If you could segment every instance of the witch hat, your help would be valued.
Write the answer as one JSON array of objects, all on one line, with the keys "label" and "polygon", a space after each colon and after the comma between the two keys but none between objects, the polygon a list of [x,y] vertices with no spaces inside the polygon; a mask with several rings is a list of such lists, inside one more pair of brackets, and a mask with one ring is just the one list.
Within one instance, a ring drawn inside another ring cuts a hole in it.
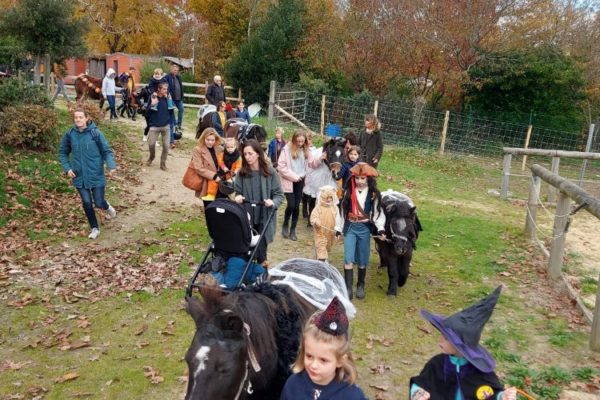
[{"label": "witch hat", "polygon": [[319,329],[334,336],[347,335],[349,323],[344,306],[336,295],[332,300],[325,310],[314,317],[313,322]]},{"label": "witch hat", "polygon": [[492,372],[495,368],[495,361],[489,352],[479,344],[483,328],[491,316],[500,294],[501,286],[499,286],[490,294],[476,303],[446,318],[440,315],[432,314],[422,309],[420,314],[435,327],[436,327],[445,338],[452,343],[461,354],[465,358],[478,369],[485,373]]}]

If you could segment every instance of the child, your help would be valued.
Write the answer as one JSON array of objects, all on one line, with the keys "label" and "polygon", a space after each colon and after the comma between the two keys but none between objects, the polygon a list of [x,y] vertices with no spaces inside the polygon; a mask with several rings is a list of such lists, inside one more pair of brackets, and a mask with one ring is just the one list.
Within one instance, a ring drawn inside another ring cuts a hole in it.
[{"label": "child", "polygon": [[328,253],[331,249],[334,238],[340,238],[342,229],[342,220],[337,206],[335,202],[337,195],[335,188],[329,185],[320,187],[319,196],[319,202],[312,211],[310,215],[310,223],[314,229],[314,241],[317,259],[321,261],[328,261]]},{"label": "child", "polygon": [[281,395],[280,400],[317,400],[321,399],[332,400],[367,400],[362,391],[355,383],[357,376],[357,370],[350,349],[350,341],[348,335],[348,319],[344,307],[338,298],[335,297],[324,311],[315,313],[309,320],[305,326],[298,356],[293,366],[293,375],[288,378]]},{"label": "child", "polygon": [[366,163],[360,162],[350,169],[351,174],[342,202],[342,214],[344,218],[344,276],[349,298],[352,299],[353,271],[353,264],[358,265],[358,280],[356,290],[356,297],[361,300],[365,295],[365,284],[366,270],[369,264],[371,235],[371,231],[376,231],[381,238],[385,238],[385,215],[380,206],[381,202],[381,193],[377,188],[375,179],[378,175],[378,171]]},{"label": "child", "polygon": [[441,399],[462,399],[466,400],[475,399],[516,400],[516,389],[512,387],[505,389],[494,372],[495,362],[491,355],[479,344],[481,333],[484,325],[490,318],[500,294],[501,287],[497,287],[490,295],[467,308],[447,318],[421,310],[421,315],[435,327],[441,334],[439,345],[442,350],[442,354],[438,354],[429,360],[419,375],[410,379],[410,400]]},{"label": "child", "polygon": [[365,130],[361,132],[358,138],[358,143],[362,151],[362,160],[377,169],[377,167],[383,153],[383,144],[382,135],[380,131],[381,125],[376,115],[370,114],[365,116],[364,127],[365,125]]},{"label": "child", "polygon": [[[233,186],[233,178],[241,167],[242,162],[238,148],[237,140],[234,138],[224,138],[225,151],[218,154],[217,159],[218,167],[217,174],[221,180],[229,183],[232,188]],[[219,188],[219,184],[213,180],[208,182],[208,188],[207,195],[202,198],[202,200],[211,201],[215,200]]]},{"label": "child", "polygon": [[276,127],[275,132],[275,138],[273,138],[269,144],[268,149],[268,155],[274,167],[277,167],[277,164],[281,151],[286,144],[286,142],[284,139],[284,131],[282,127]]},{"label": "child", "polygon": [[337,182],[337,180],[342,179],[342,188],[345,189],[347,185],[349,179],[351,175],[350,170],[359,162],[361,150],[359,146],[353,145],[348,148],[346,160],[342,165],[340,171],[336,174],[334,174],[334,178]]}]

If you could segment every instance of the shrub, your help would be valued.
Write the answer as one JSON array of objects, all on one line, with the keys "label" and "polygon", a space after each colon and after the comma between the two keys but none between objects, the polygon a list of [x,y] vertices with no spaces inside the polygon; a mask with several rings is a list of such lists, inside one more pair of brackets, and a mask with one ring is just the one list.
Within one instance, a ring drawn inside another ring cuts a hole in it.
[{"label": "shrub", "polygon": [[54,111],[39,105],[32,104],[30,105],[9,106],[0,111],[0,145],[5,145],[17,147],[22,147],[30,149],[45,150],[53,149],[58,140],[57,125],[57,118]]},{"label": "shrub", "polygon": [[75,110],[79,108],[83,108],[86,112],[90,119],[98,125],[103,121],[105,116],[105,112],[99,108],[97,101],[93,100],[88,100],[84,101],[76,102],[77,103],[72,102],[68,104],[68,110],[71,116],[71,123],[73,120],[72,116]]},{"label": "shrub", "polygon": [[41,87],[28,84],[26,81],[17,77],[1,80],[0,87],[0,111],[9,106],[18,106],[24,104],[34,104],[47,107],[50,107],[50,103],[46,91]]}]

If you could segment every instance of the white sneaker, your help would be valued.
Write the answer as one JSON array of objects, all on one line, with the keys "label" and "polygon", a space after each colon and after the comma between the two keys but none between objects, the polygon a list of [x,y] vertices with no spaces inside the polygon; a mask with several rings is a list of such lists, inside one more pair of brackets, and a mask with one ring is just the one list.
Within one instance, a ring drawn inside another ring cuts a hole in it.
[{"label": "white sneaker", "polygon": [[112,219],[116,218],[117,214],[116,210],[108,202],[109,206],[107,210],[108,216]]},{"label": "white sneaker", "polygon": [[143,135],[143,142],[147,142],[148,140],[148,136],[147,135]]},{"label": "white sneaker", "polygon": [[89,239],[95,239],[99,236],[100,232],[101,231],[97,228],[93,228],[88,236]]}]

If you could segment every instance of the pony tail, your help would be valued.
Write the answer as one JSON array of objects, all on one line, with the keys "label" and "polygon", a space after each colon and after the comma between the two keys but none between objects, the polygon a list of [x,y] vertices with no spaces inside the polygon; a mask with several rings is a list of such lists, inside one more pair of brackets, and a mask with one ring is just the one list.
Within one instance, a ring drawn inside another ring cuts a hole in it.
[{"label": "pony tail", "polygon": [[336,379],[337,378],[338,382],[345,382],[351,385],[355,383],[357,379],[358,375],[357,369],[352,355],[349,351],[343,359],[340,368],[338,368]]}]

